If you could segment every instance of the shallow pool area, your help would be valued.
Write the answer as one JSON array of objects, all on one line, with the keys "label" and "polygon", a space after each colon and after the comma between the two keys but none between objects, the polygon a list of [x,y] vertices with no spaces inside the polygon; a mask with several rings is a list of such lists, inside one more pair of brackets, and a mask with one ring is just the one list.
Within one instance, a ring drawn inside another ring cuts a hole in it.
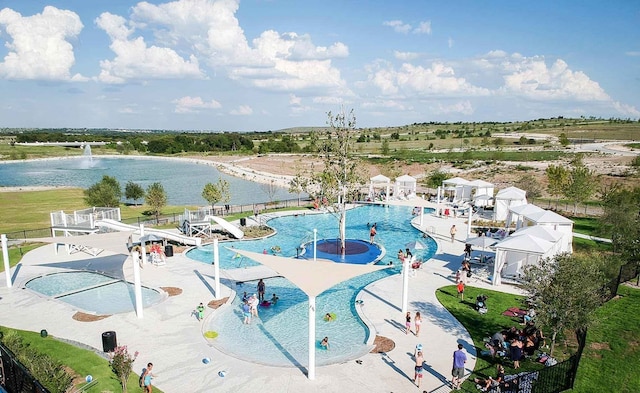
[{"label": "shallow pool area", "polygon": [[[62,301],[89,313],[100,315],[108,315],[135,311],[135,297],[133,284],[126,281],[95,272],[76,271],[72,272],[62,272],[49,274],[30,279],[24,287],[42,295]],[[159,302],[164,298],[162,293],[154,289],[142,286],[142,293],[143,307],[148,307]]]},{"label": "shallow pool area", "polygon": [[[357,293],[370,283],[401,272],[396,250],[405,248],[408,243],[419,239],[427,248],[411,251],[425,262],[435,254],[438,245],[432,238],[423,238],[421,233],[411,226],[411,208],[402,207],[363,206],[347,211],[347,237],[368,242],[370,225],[376,223],[378,230],[375,241],[388,252],[379,263],[394,264],[390,268],[360,276],[334,286],[316,298],[316,344],[327,335],[330,340],[330,351],[317,348],[317,365],[335,364],[356,358],[370,350],[366,345],[370,332],[358,315],[356,307],[367,307],[356,304]],[[260,316],[249,325],[244,325],[240,307],[244,291],[250,295],[257,292],[257,282],[236,283],[237,295],[230,307],[219,310],[205,329],[218,332],[219,336],[211,343],[214,347],[232,356],[248,361],[276,366],[297,367],[306,365],[308,360],[308,302],[305,294],[284,278],[266,278],[266,299],[270,299],[274,292],[279,298],[278,304],[265,308],[260,306]],[[300,244],[313,240],[313,229],[318,228],[318,239],[336,238],[338,225],[336,217],[330,214],[299,214],[270,219],[267,224],[278,231],[275,235],[265,239],[246,241],[222,242],[220,249],[220,269],[230,269],[257,266],[257,262],[236,255],[233,248],[258,252],[272,253],[271,248],[278,245],[278,255],[293,257],[300,254]],[[188,251],[187,256],[209,264],[212,260],[212,250],[210,245]],[[326,313],[336,313],[336,320],[328,323],[323,319]]]}]

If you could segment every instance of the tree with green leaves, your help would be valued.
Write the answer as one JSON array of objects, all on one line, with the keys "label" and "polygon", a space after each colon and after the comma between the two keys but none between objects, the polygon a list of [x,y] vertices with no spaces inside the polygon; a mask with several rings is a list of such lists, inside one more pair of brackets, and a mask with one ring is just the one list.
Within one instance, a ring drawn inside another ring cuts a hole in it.
[{"label": "tree with green leaves", "polygon": [[565,133],[561,133],[559,136],[559,143],[564,147],[568,146],[570,143],[570,142],[566,134]]},{"label": "tree with green leaves", "polygon": [[348,114],[343,111],[335,115],[329,111],[327,121],[328,127],[319,149],[323,164],[322,169],[317,171],[312,164],[303,183],[306,187],[305,191],[311,195],[326,202],[324,207],[338,218],[339,224],[339,236],[342,252],[345,252],[346,228],[346,204],[347,196],[356,194],[366,177],[362,172],[358,160],[352,157],[351,151],[356,135],[356,119],[353,109]]},{"label": "tree with green leaves", "polygon": [[559,196],[563,195],[566,187],[569,180],[569,174],[568,170],[564,167],[560,165],[549,165],[546,170],[547,182],[548,180],[547,190],[551,195],[556,197],[556,210],[558,206]]},{"label": "tree with green leaves", "polygon": [[437,169],[431,173],[426,179],[426,183],[427,187],[436,189],[441,186],[443,182],[451,177],[451,175],[438,169]]},{"label": "tree with green leaves", "polygon": [[202,197],[212,206],[212,210],[215,209],[215,204],[219,202],[228,203],[230,200],[230,187],[229,182],[219,177],[217,183],[207,183],[204,187],[202,193]]},{"label": "tree with green leaves", "polygon": [[582,204],[592,197],[596,190],[597,184],[595,173],[580,162],[574,166],[569,172],[569,176],[568,181],[563,193],[566,198],[573,202],[574,206],[574,213],[575,215],[578,203]]},{"label": "tree with green leaves", "polygon": [[532,201],[538,198],[542,195],[542,187],[540,183],[536,178],[536,177],[530,174],[525,174],[514,183],[517,187],[525,191],[528,198]]},{"label": "tree with green leaves", "polygon": [[105,207],[118,207],[122,196],[122,191],[119,182],[113,177],[104,175],[101,181],[91,186],[84,191],[85,198],[85,203],[90,206]]},{"label": "tree with green leaves", "polygon": [[161,213],[162,208],[166,206],[167,202],[167,198],[166,193],[162,184],[158,182],[154,182],[153,184],[149,185],[146,191],[145,200],[146,204],[150,206],[152,212],[156,218],[156,222],[159,222],[159,217]]},{"label": "tree with green leaves", "polygon": [[388,155],[390,150],[389,143],[390,142],[386,139],[383,139],[381,145],[381,154],[384,155]]},{"label": "tree with green leaves", "polygon": [[307,183],[308,179],[306,179],[298,170],[296,176],[290,180],[289,185],[289,189],[287,190],[291,193],[294,193],[298,195],[298,203],[300,203],[300,196],[304,191],[307,187]]},{"label": "tree with green leaves", "polygon": [[593,321],[595,310],[602,305],[606,298],[605,293],[606,280],[605,269],[607,262],[603,254],[583,255],[560,254],[552,258],[546,258],[536,264],[525,267],[522,286],[536,310],[536,324],[550,333],[551,343],[550,353],[552,356],[558,335],[568,330],[576,331],[587,328]]},{"label": "tree with green leaves", "polygon": [[140,198],[141,199],[144,197],[145,193],[144,189],[138,184],[131,181],[128,181],[125,187],[125,198],[128,199],[134,200],[137,206],[137,202]]},{"label": "tree with green leaves", "polygon": [[612,239],[612,243],[614,251],[628,261],[640,261],[640,187],[636,187],[632,189],[623,188],[618,185],[614,185],[611,189],[604,191],[602,196],[603,204],[603,214],[599,220],[601,224],[600,227],[604,235],[608,236]]}]

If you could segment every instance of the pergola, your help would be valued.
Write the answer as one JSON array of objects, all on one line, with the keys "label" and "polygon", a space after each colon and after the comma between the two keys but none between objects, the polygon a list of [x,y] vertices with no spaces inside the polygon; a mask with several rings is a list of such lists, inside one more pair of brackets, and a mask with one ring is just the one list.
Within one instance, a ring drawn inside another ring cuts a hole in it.
[{"label": "pergola", "polygon": [[309,335],[308,339],[309,353],[308,378],[315,379],[315,302],[318,295],[339,283],[360,275],[380,270],[389,267],[385,265],[362,265],[342,263],[319,259],[314,260],[295,259],[241,250],[234,247],[233,250],[239,254],[251,259],[270,268],[294,284],[308,296],[309,306]]}]

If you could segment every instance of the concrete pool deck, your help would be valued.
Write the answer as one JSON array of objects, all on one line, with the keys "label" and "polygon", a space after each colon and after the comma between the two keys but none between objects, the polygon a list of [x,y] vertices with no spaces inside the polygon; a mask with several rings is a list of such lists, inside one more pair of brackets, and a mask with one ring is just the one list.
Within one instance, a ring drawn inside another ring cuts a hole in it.
[{"label": "concrete pool deck", "polygon": [[[417,310],[421,312],[423,321],[420,338],[404,332],[404,317],[401,312],[402,276],[395,275],[370,284],[360,294],[362,315],[376,330],[370,334],[388,337],[395,342],[395,348],[384,355],[370,353],[360,357],[361,364],[352,361],[316,368],[316,380],[308,380],[304,369],[293,367],[272,367],[243,361],[220,352],[211,346],[203,336],[203,324],[190,315],[198,304],[213,299],[213,267],[187,258],[181,254],[169,258],[164,266],[145,265],[142,274],[143,285],[151,287],[179,287],[182,293],[144,310],[143,318],[139,319],[134,313],[118,314],[95,322],[80,322],[72,318],[76,311],[70,306],[59,301],[42,297],[22,288],[27,280],[38,275],[69,269],[84,269],[106,272],[132,280],[133,268],[125,256],[104,252],[95,257],[82,253],[70,255],[61,247],[57,256],[52,245],[43,246],[26,254],[19,266],[12,269],[14,288],[7,289],[4,274],[0,279],[0,325],[37,332],[45,328],[51,336],[74,341],[102,350],[102,332],[116,331],[118,344],[140,352],[133,371],[138,373],[147,362],[154,362],[155,384],[166,393],[197,392],[369,392],[403,392],[407,391],[448,392],[453,351],[462,342],[468,355],[467,374],[476,365],[474,348],[467,331],[440,305],[435,296],[437,288],[453,284],[453,273],[459,266],[466,236],[464,219],[446,219],[427,216],[424,221],[439,245],[436,255],[410,278],[408,310],[414,315]],[[269,272],[264,270],[254,270],[222,272],[221,297],[231,296],[233,283],[245,277],[268,276]],[[419,391],[412,382],[414,362],[412,356],[416,343],[423,344],[427,368]],[[457,242],[451,243],[448,235],[450,226],[455,223],[458,228]],[[472,277],[469,285],[494,289],[486,281]],[[499,290],[518,294],[518,289],[504,284]],[[216,311],[207,308],[205,319],[212,317]],[[206,356],[212,360],[208,365],[201,362]],[[227,372],[225,378],[217,375],[222,369]]]}]

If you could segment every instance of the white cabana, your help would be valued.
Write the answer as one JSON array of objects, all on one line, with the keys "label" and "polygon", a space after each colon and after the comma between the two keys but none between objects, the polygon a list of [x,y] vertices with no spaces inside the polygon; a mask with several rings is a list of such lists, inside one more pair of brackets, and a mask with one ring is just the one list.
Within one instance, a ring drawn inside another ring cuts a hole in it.
[{"label": "white cabana", "polygon": [[513,207],[527,204],[526,195],[526,191],[520,189],[516,187],[509,187],[499,191],[495,197],[494,221],[503,221],[507,219],[508,211],[510,207]]},{"label": "white cabana", "polygon": [[487,195],[493,197],[495,185],[491,183],[483,180],[474,180],[469,183],[465,186],[471,188],[471,194],[475,197],[482,195]]},{"label": "white cabana", "polygon": [[516,230],[523,226],[524,215],[536,213],[544,211],[544,209],[532,204],[524,204],[526,205],[513,206],[509,207],[507,216],[506,221],[506,227],[509,228],[515,217],[516,226]]},{"label": "white cabana", "polygon": [[415,196],[417,188],[417,180],[413,177],[408,175],[404,175],[396,178],[395,190],[394,195],[396,198],[407,197]]},{"label": "white cabana", "polygon": [[526,225],[537,225],[549,227],[563,234],[561,252],[572,252],[573,221],[552,211],[546,210],[542,211],[523,215],[523,220]]},{"label": "white cabana", "polygon": [[524,227],[511,234],[511,237],[515,237],[525,235],[529,235],[537,237],[550,242],[554,244],[552,252],[553,255],[564,252],[562,248],[562,242],[564,235],[560,232],[553,229],[549,227],[537,225],[535,226]]},{"label": "white cabana", "polygon": [[376,189],[384,189],[385,193],[385,200],[388,200],[390,190],[392,186],[391,179],[381,174],[380,174],[370,178],[369,191],[369,197],[373,202],[376,198]]},{"label": "white cabana", "polygon": [[458,177],[448,179],[444,180],[442,184],[444,190],[449,191],[453,193],[453,198],[452,202],[469,201],[471,200],[471,188],[468,188],[469,181],[465,179]]},{"label": "white cabana", "polygon": [[543,258],[552,257],[554,254],[554,243],[529,234],[522,234],[519,236],[511,236],[495,245],[496,253],[492,278],[492,285],[501,285],[502,279],[517,280],[521,278],[523,274],[523,268],[528,265],[537,263]]}]

